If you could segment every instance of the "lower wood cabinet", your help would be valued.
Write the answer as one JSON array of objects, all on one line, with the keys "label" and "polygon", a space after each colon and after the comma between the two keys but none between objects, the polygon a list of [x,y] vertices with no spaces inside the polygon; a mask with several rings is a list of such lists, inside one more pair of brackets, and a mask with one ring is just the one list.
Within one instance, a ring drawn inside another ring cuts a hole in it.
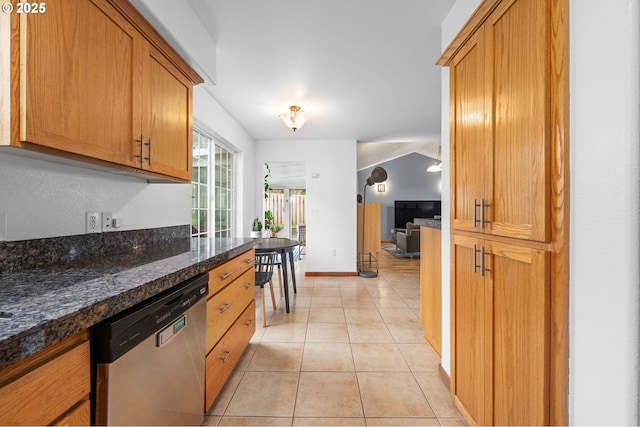
[{"label": "lower wood cabinet", "polygon": [[21,361],[5,369],[0,372],[0,425],[90,425],[90,348],[87,331],[85,330]]},{"label": "lower wood cabinet", "polygon": [[252,249],[213,269],[209,273],[209,294],[207,304],[206,348],[206,362],[204,412],[208,411],[246,348],[255,331],[255,275],[254,271],[255,251]]},{"label": "lower wood cabinet", "polygon": [[237,320],[217,344],[213,348],[206,357],[206,370],[205,411],[210,408],[247,346],[256,329],[255,322],[255,300],[253,300]]},{"label": "lower wood cabinet", "polygon": [[425,339],[440,358],[441,356],[442,339],[441,341],[442,329],[442,268],[441,263],[442,259],[441,250],[441,230],[434,228],[422,226],[420,234],[420,314],[421,322],[425,332]]},{"label": "lower wood cabinet", "polygon": [[473,425],[544,425],[550,422],[549,382],[550,378],[550,253],[525,246],[453,233],[452,238],[451,298],[452,342],[452,363],[451,388],[456,404]]}]

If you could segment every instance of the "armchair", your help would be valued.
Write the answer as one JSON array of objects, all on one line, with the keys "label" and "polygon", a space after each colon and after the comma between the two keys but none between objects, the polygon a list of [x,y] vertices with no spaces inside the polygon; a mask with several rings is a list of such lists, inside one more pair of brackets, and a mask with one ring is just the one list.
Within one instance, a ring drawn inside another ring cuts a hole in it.
[{"label": "armchair", "polygon": [[406,231],[402,232],[397,232],[396,237],[396,246],[405,253],[409,253],[412,260],[413,258],[413,252],[420,252],[420,226],[414,224],[409,222],[406,226]]}]

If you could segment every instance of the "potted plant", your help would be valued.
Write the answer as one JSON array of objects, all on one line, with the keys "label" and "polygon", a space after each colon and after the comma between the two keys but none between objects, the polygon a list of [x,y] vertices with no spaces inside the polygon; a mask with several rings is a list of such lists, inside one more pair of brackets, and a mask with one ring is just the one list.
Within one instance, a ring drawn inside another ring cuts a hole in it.
[{"label": "potted plant", "polygon": [[277,237],[277,233],[283,229],[283,225],[281,224],[275,224],[271,226],[271,237]]},{"label": "potted plant", "polygon": [[251,237],[256,238],[257,238],[261,237],[262,231],[262,224],[258,217],[256,217],[253,221],[252,226]]},{"label": "potted plant", "polygon": [[271,229],[274,225],[274,219],[273,214],[271,210],[266,210],[264,216],[264,222],[265,230],[271,230]]}]

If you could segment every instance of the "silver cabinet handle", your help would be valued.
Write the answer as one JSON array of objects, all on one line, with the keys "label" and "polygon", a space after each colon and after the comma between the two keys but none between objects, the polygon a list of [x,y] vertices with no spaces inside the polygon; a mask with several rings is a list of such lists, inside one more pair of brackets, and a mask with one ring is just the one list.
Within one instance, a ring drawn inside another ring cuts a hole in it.
[{"label": "silver cabinet handle", "polygon": [[248,327],[252,326],[251,325],[254,321],[254,319],[250,319],[244,324]]},{"label": "silver cabinet handle", "polygon": [[139,142],[140,144],[140,155],[134,157],[140,157],[142,163],[144,160],[144,145],[145,147],[144,138],[144,134],[141,134],[141,135],[140,139],[136,139],[135,142]]},{"label": "silver cabinet handle", "polygon": [[485,255],[491,255],[491,253],[487,252],[485,252],[484,247],[481,247],[481,263],[480,267],[481,271],[481,276],[485,277],[484,276],[486,272],[490,272],[491,270],[485,267]]},{"label": "silver cabinet handle", "polygon": [[[480,198],[480,203],[478,203],[477,199],[473,199],[474,206],[473,213],[473,228],[479,227],[484,229],[486,222],[484,216],[485,208],[492,206],[485,202],[484,198]],[[477,212],[479,208],[479,212],[480,210],[479,219]]]},{"label": "silver cabinet handle", "polygon": [[254,262],[254,258],[249,258],[245,260],[245,263],[248,264],[252,264]]},{"label": "silver cabinet handle", "polygon": [[474,198],[473,201],[474,206],[473,209],[473,226],[474,228],[477,227],[478,222],[479,222],[477,214],[477,211],[480,206],[477,202],[477,199]]},{"label": "silver cabinet handle", "polygon": [[149,164],[151,165],[153,161],[153,146],[152,139],[150,136],[148,144],[149,148],[149,158],[148,156]]},{"label": "silver cabinet handle", "polygon": [[249,289],[253,287],[255,285],[251,282],[247,282],[249,283],[245,284],[245,289]]},{"label": "silver cabinet handle", "polygon": [[481,228],[485,228],[486,221],[485,220],[484,216],[485,208],[490,207],[491,205],[485,202],[484,198],[482,198],[480,204],[480,226]]},{"label": "silver cabinet handle", "polygon": [[473,273],[476,273],[479,266],[478,265],[476,261],[477,259],[477,254],[479,251],[476,244],[474,244],[473,247]]},{"label": "silver cabinet handle", "polygon": [[233,350],[229,350],[225,352],[225,356],[220,358],[224,364],[227,361],[231,354],[232,354]]},{"label": "silver cabinet handle", "polygon": [[219,308],[220,312],[223,313],[228,310],[233,303],[234,302],[231,302],[224,305]]},{"label": "silver cabinet handle", "polygon": [[224,280],[229,277],[234,273],[232,272],[227,272],[220,276],[220,280]]}]

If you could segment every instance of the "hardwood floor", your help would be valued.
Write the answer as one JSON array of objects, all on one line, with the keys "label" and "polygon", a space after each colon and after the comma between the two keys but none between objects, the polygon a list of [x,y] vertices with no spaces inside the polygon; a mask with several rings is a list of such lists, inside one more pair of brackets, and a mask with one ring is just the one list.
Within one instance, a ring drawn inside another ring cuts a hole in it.
[{"label": "hardwood floor", "polygon": [[379,272],[384,275],[391,274],[405,273],[408,274],[419,274],[420,270],[420,257],[408,258],[402,258],[396,257],[384,250],[381,250],[379,257]]}]

